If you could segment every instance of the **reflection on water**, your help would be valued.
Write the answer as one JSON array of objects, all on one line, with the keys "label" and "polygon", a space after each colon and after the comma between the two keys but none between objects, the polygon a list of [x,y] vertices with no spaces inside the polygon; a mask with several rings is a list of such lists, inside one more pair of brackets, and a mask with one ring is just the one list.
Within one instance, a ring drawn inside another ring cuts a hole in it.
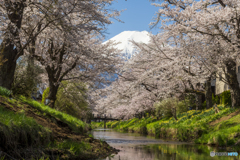
[{"label": "reflection on water", "polygon": [[227,152],[226,150],[222,150],[205,145],[199,145],[170,141],[155,139],[154,137],[146,136],[142,136],[138,134],[128,133],[122,133],[111,130],[98,129],[93,131],[92,133],[94,137],[104,140],[108,143],[113,147],[121,151],[116,155],[109,156],[104,160],[240,160],[240,156],[234,157],[211,157],[210,154],[211,151],[220,152]]}]

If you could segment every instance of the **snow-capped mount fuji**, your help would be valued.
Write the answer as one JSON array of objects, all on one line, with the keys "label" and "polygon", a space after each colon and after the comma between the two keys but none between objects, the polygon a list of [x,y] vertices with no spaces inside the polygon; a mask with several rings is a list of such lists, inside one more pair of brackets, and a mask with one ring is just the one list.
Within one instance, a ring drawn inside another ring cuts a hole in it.
[{"label": "snow-capped mount fuji", "polygon": [[137,42],[148,43],[150,40],[150,33],[146,31],[124,31],[117,35],[105,42],[104,43],[108,42],[110,40],[117,42],[121,42],[115,47],[117,48],[121,50],[122,50],[122,55],[123,53],[124,58],[129,59],[135,54],[137,53],[137,51],[133,44],[129,41],[133,40]]}]

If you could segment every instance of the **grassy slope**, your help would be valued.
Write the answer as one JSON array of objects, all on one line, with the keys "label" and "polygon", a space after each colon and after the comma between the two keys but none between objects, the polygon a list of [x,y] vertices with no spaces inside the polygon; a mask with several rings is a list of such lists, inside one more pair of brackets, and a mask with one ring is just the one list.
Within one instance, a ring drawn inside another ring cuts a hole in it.
[{"label": "grassy slope", "polygon": [[72,116],[62,112],[56,110],[44,105],[43,104],[38,102],[31,99],[26,99],[26,98],[22,96],[18,98],[20,99],[19,100],[34,107],[46,115],[49,115],[53,117],[57,118],[68,125],[75,133],[80,133],[85,132],[87,131],[89,127],[88,124],[87,124],[76,118]]},{"label": "grassy slope", "polygon": [[43,159],[48,157],[52,159],[84,159],[95,158],[108,155],[110,153],[114,150],[104,142],[94,139],[85,133],[89,128],[89,126],[80,120],[67,114],[57,111],[30,99],[26,99],[25,97],[19,97],[15,99],[10,99],[4,96],[0,96],[0,159],[5,156],[5,159],[28,159],[32,158],[37,159]]},{"label": "grassy slope", "polygon": [[[223,106],[219,106],[220,112],[216,114],[213,108],[207,110],[199,111],[192,110],[177,116],[179,117],[177,121],[172,118],[168,119],[157,120],[153,118],[145,118],[141,120],[136,118],[125,121],[117,122],[115,121],[106,123],[108,127],[113,128],[120,130],[142,133],[147,132],[147,134],[155,136],[161,138],[173,139],[183,141],[193,141],[197,143],[208,144],[215,144],[220,146],[233,145],[237,143],[240,139],[240,110],[238,109],[224,108]],[[95,126],[99,125],[103,125],[103,123],[100,124],[94,123]]]}]

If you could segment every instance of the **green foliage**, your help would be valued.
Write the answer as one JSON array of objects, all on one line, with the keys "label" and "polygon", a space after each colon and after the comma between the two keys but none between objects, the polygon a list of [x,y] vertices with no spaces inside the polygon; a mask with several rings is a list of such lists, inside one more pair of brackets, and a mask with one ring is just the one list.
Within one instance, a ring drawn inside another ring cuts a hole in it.
[{"label": "green foliage", "polygon": [[[84,83],[80,82],[76,83],[72,83],[67,81],[63,81],[60,86],[57,93],[57,98],[55,102],[55,109],[59,110],[60,111],[71,115],[78,118],[88,117],[90,116],[90,112],[88,106],[88,104],[86,100],[87,99],[86,94],[87,91],[86,86]],[[42,103],[44,103],[49,94],[49,87],[44,90],[42,98]]]},{"label": "green foliage", "polygon": [[104,122],[103,121],[101,122],[91,122],[91,128],[95,129],[96,128],[100,127],[104,127]]},{"label": "green foliage", "polygon": [[[240,125],[239,123],[240,115],[238,115],[236,116],[231,118],[225,121],[223,121],[214,126],[213,127],[207,134],[205,134],[201,137],[194,141],[197,143],[208,144],[216,144],[220,146],[226,146],[235,144],[240,137],[238,135],[240,131]],[[229,110],[231,110],[230,108]]]},{"label": "green foliage", "polygon": [[57,118],[66,123],[74,132],[79,133],[86,132],[88,130],[89,126],[85,123],[78,119],[70,115],[59,111],[55,109],[48,107],[50,106],[46,106],[43,104],[38,102],[31,99],[27,99],[26,97],[20,96],[19,98],[21,101],[30,105],[45,113]]},{"label": "green foliage", "polygon": [[[28,117],[25,114],[25,112],[41,112],[41,118],[49,118],[56,121],[56,120],[66,124],[76,133],[82,133],[82,131],[87,131],[88,125],[84,123],[76,118],[61,112],[55,110],[36,101],[20,96],[15,99],[10,99],[6,97],[2,97],[2,102],[8,106],[12,104],[14,109],[17,108],[21,108],[23,109],[17,112],[10,111],[3,106],[0,105],[0,148],[6,150],[7,154],[15,158],[20,159],[19,154],[24,151],[24,154],[20,155],[25,158],[26,154],[31,153],[33,155],[32,159],[49,159],[49,158],[48,151],[51,152],[59,151],[59,157],[57,158],[58,155],[56,155],[56,159],[57,159],[62,155],[74,159],[80,159],[85,158],[92,155],[96,156],[100,153],[92,154],[92,146],[96,145],[96,143],[93,145],[90,142],[92,136],[90,133],[87,138],[82,137],[81,141],[77,140],[72,140],[68,137],[67,140],[54,139],[55,137],[50,129],[44,127],[35,121],[34,118]],[[32,107],[37,109],[29,109]],[[50,154],[52,157],[52,153],[49,153]],[[26,103],[23,105],[21,104]]]},{"label": "green foliage", "polygon": [[5,88],[0,86],[0,95],[3,96],[9,97],[11,95],[11,91]]},{"label": "green foliage", "polygon": [[41,81],[40,74],[41,74],[45,71],[41,67],[35,64],[34,65],[34,60],[30,57],[23,56],[19,59],[17,63],[16,70],[14,75],[14,79],[12,87],[12,91],[14,95],[22,95],[27,97],[31,97],[31,94],[37,91],[38,90],[37,85],[42,82]]},{"label": "green foliage", "polygon": [[195,94],[188,94],[185,96],[185,100],[189,101],[187,102],[188,106],[191,106],[193,110],[194,109],[196,108],[196,98]]},{"label": "green foliage", "polygon": [[91,138],[94,138],[92,134],[87,135]]},{"label": "green foliage", "polygon": [[134,118],[132,119],[131,119],[127,121],[121,121],[117,127],[116,128],[121,130],[124,131],[128,131],[128,128],[138,122],[140,120],[138,118]]},{"label": "green foliage", "polygon": [[184,100],[180,101],[176,104],[177,110],[177,112],[178,114],[183,113],[188,111],[188,106],[191,106],[190,100],[188,99],[187,98],[184,102]]},{"label": "green foliage", "polygon": [[45,104],[45,100],[46,100],[49,94],[50,88],[48,86],[44,91],[42,97],[42,103]]},{"label": "green foliage", "polygon": [[229,90],[227,91],[225,91],[220,94],[220,103],[224,105],[231,105],[231,94]]},{"label": "green foliage", "polygon": [[[216,95],[215,97],[213,93],[212,95],[212,102],[213,106],[215,104],[220,104],[220,101],[219,96]],[[202,103],[203,109],[206,109],[206,101],[204,101],[203,105]],[[222,104],[222,103],[221,102],[221,104]]]},{"label": "green foliage", "polygon": [[[217,106],[220,110],[219,114],[215,114],[215,110],[212,108],[205,110],[199,111],[193,110],[186,112],[181,113],[177,115],[178,120],[176,121],[173,117],[169,118],[165,118],[160,120],[157,120],[154,118],[149,117],[138,120],[134,118],[127,121],[121,121],[117,123],[115,129],[133,132],[146,133],[150,135],[154,135],[161,138],[171,138],[175,137],[175,139],[183,141],[189,141],[200,138],[204,135],[208,134],[212,129],[209,125],[209,123],[229,114],[235,111],[235,109],[227,108],[221,106]],[[214,144],[223,145],[227,143],[230,144],[237,141],[225,136],[221,135],[216,137],[216,141],[212,142]],[[236,127],[239,123],[226,123],[218,127],[214,133],[218,130],[223,130],[230,126]],[[108,127],[117,122],[109,122]],[[228,138],[228,141],[221,141],[225,138]],[[235,127],[234,134],[237,130]],[[240,130],[240,128],[238,126],[237,128]],[[200,141],[195,140],[199,143]]]},{"label": "green foliage", "polygon": [[128,128],[128,130],[131,130],[129,131],[145,134],[147,134],[147,124],[157,121],[157,119],[153,117],[146,117],[141,119],[138,121],[138,122]]},{"label": "green foliage", "polygon": [[91,116],[87,101],[87,94],[86,96],[87,89],[85,84],[81,82],[69,82],[65,81],[63,82],[62,82],[58,90],[57,95],[57,99],[55,103],[55,107],[60,111],[67,113],[78,118],[88,117]]},{"label": "green foliage", "polygon": [[227,108],[220,105],[218,107],[220,111],[219,113],[215,114],[215,109],[213,108],[202,110],[191,110],[187,112],[183,112],[177,115],[178,120],[177,121],[172,117],[170,118],[166,117],[162,119],[158,120],[155,118],[151,117],[139,119],[135,118],[125,121],[118,121],[108,122],[106,126],[121,130],[131,132],[146,133],[150,135],[154,135],[159,138],[167,138],[171,139],[173,138],[177,140],[184,141],[195,141],[196,143],[211,144],[216,144],[220,146],[230,145],[235,144],[237,140],[239,140],[240,125],[239,124],[240,114],[232,118],[222,122],[214,126],[210,126],[209,124],[214,121],[230,114],[236,111],[238,109]]},{"label": "green foliage", "polygon": [[156,116],[160,117],[164,116],[162,117],[171,117],[173,116],[172,111],[172,107],[176,106],[176,99],[170,98],[169,99],[165,99],[160,102],[155,103],[154,106],[156,110]]},{"label": "green foliage", "polygon": [[214,94],[212,94],[212,102],[213,104],[217,103],[215,104],[220,104],[220,100],[218,96],[216,95],[215,97]]},{"label": "green foliage", "polygon": [[115,128],[119,123],[121,121],[113,121],[111,124],[111,128]]},{"label": "green foliage", "polygon": [[175,114],[181,114],[179,113],[187,112],[188,110],[188,106],[191,106],[191,102],[187,97],[184,102],[184,100],[180,101],[177,100],[179,99],[173,98],[167,98],[169,99],[165,99],[160,102],[155,103],[154,106],[156,109],[156,116],[159,117],[169,118],[173,116],[173,108],[176,108],[176,112],[178,112]]},{"label": "green foliage", "polygon": [[65,140],[62,142],[56,142],[52,144],[48,145],[51,146],[49,147],[54,149],[55,148],[62,150],[67,150],[73,155],[78,155],[83,154],[83,151],[86,151],[84,152],[91,150],[91,148],[92,148],[90,144],[85,142],[77,142],[70,140]]}]

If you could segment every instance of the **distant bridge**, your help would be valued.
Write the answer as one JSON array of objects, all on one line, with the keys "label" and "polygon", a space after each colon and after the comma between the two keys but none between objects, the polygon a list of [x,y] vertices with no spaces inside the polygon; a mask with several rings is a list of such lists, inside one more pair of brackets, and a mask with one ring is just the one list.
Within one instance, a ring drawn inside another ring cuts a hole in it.
[{"label": "distant bridge", "polygon": [[108,117],[105,113],[105,115],[101,115],[97,114],[97,115],[92,114],[92,120],[100,120],[98,121],[103,120],[117,120],[117,121],[121,119],[112,118],[110,114]]},{"label": "distant bridge", "polygon": [[106,122],[109,121],[118,121],[121,119],[116,119],[111,117],[111,114],[108,118],[105,114],[104,116],[102,115],[96,115],[95,117],[93,113],[92,120],[96,121],[94,122],[99,121],[99,122],[101,121],[99,120],[104,121],[104,128],[106,128]]},{"label": "distant bridge", "polygon": [[92,118],[95,120],[103,120],[101,121],[105,120],[109,120],[114,121],[114,120],[119,121],[119,119],[115,119],[110,117],[103,117],[105,118],[97,117]]}]

